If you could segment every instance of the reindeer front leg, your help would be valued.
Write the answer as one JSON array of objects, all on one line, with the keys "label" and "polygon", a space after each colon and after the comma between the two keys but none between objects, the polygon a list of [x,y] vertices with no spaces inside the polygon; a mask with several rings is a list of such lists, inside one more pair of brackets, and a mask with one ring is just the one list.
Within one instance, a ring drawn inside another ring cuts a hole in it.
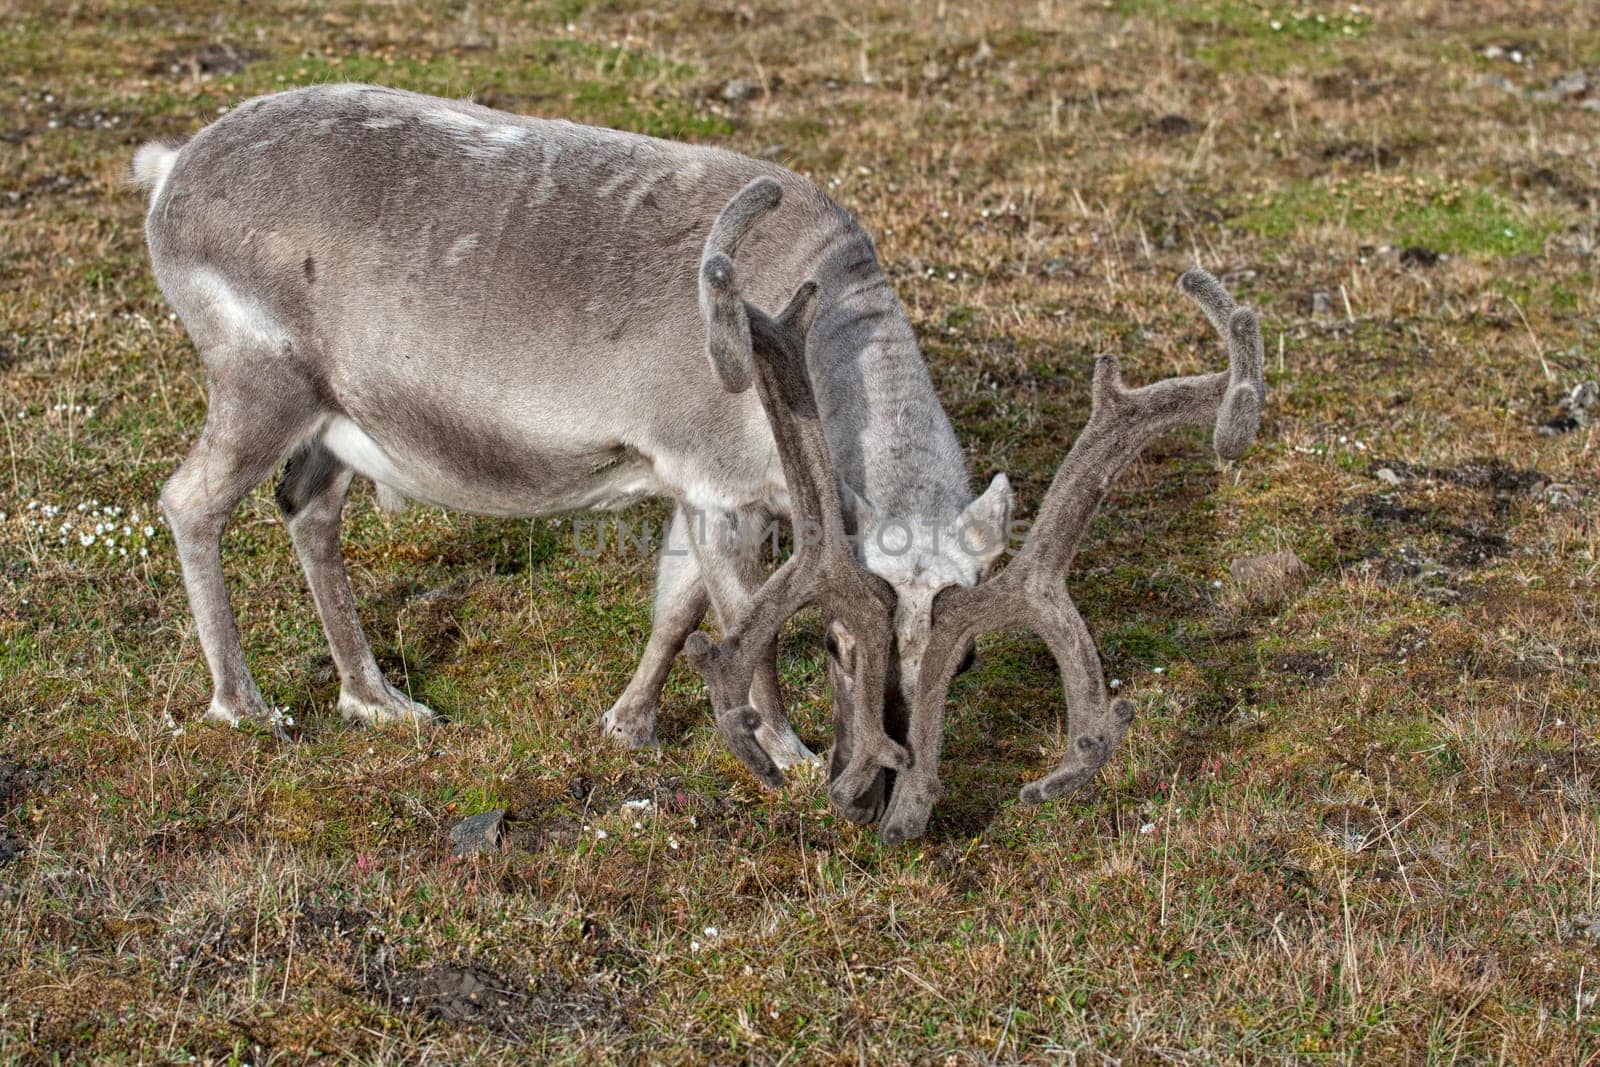
[{"label": "reindeer front leg", "polygon": [[691,544],[691,526],[681,503],[676,509],[658,554],[657,572],[650,635],[633,676],[621,696],[602,719],[603,733],[630,748],[649,748],[657,745],[657,716],[661,692],[673,664],[687,637],[699,627],[710,603]]}]

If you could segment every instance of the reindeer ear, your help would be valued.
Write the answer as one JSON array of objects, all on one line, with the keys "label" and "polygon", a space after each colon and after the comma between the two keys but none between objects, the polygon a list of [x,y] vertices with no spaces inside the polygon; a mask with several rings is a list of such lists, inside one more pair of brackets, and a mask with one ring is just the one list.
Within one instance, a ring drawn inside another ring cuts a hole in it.
[{"label": "reindeer ear", "polygon": [[993,568],[1006,546],[1013,503],[1013,493],[1006,474],[997,474],[984,493],[966,507],[957,521],[956,535],[960,549],[974,557],[978,563],[980,576],[985,575]]}]

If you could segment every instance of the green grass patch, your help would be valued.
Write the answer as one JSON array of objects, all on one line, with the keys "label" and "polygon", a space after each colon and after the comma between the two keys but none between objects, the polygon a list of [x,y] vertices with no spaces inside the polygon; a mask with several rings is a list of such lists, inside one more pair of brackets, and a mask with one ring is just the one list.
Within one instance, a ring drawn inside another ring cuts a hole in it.
[{"label": "green grass patch", "polygon": [[1355,12],[1343,5],[1301,5],[1240,3],[1235,0],[1121,0],[1114,9],[1125,15],[1161,22],[1174,22],[1204,34],[1205,30],[1217,36],[1210,39],[1188,34],[1195,42],[1192,55],[1206,65],[1222,71],[1281,72],[1336,60],[1338,46],[1363,38],[1372,27],[1372,17],[1364,11]]},{"label": "green grass patch", "polygon": [[700,139],[726,136],[733,129],[727,119],[700,111],[680,88],[695,74],[694,68],[639,51],[572,40],[547,40],[523,50],[517,59],[506,63],[504,55],[478,59],[477,53],[449,54],[419,58],[391,54],[299,57],[260,62],[243,71],[237,82],[247,95],[298,85],[345,81],[366,82],[451,98],[471,97],[496,107],[610,126],[667,138]]},{"label": "green grass patch", "polygon": [[1418,246],[1455,255],[1503,256],[1536,254],[1556,227],[1555,221],[1517,206],[1492,190],[1458,182],[1399,175],[1374,175],[1334,180],[1331,184],[1301,183],[1254,197],[1245,211],[1232,220],[1233,227],[1270,238],[1308,239],[1314,230],[1339,228],[1356,237],[1403,247]]},{"label": "green grass patch", "polygon": [[1119,0],[1114,9],[1125,15],[1205,25],[1234,34],[1257,38],[1277,37],[1300,42],[1328,41],[1357,37],[1366,33],[1372,25],[1371,15],[1350,10],[1346,5],[1301,5],[1240,3],[1235,0]]}]

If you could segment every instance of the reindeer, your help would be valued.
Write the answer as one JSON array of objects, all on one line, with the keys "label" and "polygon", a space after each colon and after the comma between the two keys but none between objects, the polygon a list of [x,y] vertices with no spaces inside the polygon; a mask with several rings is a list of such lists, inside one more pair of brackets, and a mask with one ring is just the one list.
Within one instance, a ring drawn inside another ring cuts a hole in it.
[{"label": "reindeer", "polygon": [[[903,543],[874,542],[862,560],[893,592],[893,652],[883,664],[885,697],[905,715],[940,589],[976,584],[1000,556],[1003,540],[954,536],[963,529],[1004,530],[1012,496],[1004,475],[974,498],[960,447],[936,396],[911,329],[862,226],[809,182],[782,167],[721,151],[362,85],[323,85],[248,100],[183,144],[149,143],[134,156],[134,178],[150,191],[146,230],[154,274],[205,364],[209,403],[203,430],[161,493],[213,687],[208,720],[276,722],[247,668],[220,563],[220,534],[238,502],[282,465],[277,497],[332,649],[344,718],[374,725],[430,720],[432,713],[384,679],[365,639],[339,550],[340,515],[354,476],[372,479],[382,500],[405,498],[487,515],[548,516],[669,496],[676,506],[657,569],[651,633],[633,678],[602,719],[606,734],[631,746],[655,745],[659,693],[675,657],[711,605],[725,628],[743,617],[763,575],[753,539],[735,535],[792,506],[769,422],[750,392],[729,392],[703,354],[697,264],[714,216],[741,187],[761,179],[769,224],[743,242],[742,261],[756,267],[750,298],[773,306],[807,279],[818,287],[803,354],[849,522],[912,531]],[[744,696],[760,714],[751,741],[778,770],[814,756],[787,724],[769,641]],[[829,641],[835,685],[854,637],[836,623]],[[863,820],[881,813],[881,788],[848,813]]]}]

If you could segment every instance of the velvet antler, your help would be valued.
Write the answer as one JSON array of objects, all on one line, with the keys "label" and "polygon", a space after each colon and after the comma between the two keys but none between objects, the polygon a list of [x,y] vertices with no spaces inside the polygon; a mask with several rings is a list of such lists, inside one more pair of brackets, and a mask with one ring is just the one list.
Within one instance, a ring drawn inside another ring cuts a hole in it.
[{"label": "velvet antler", "polygon": [[907,752],[884,733],[883,702],[895,600],[891,586],[859,565],[846,538],[836,477],[805,363],[805,338],[817,308],[818,288],[811,280],[803,284],[775,319],[742,298],[732,256],[758,220],[778,206],[782,193],[776,180],[760,177],[745,187],[720,213],[707,240],[700,273],[700,306],[707,325],[707,353],[724,387],[733,393],[748,388],[752,380],[771,424],[792,505],[795,551],[761,588],[719,646],[703,633],[692,634],[685,648],[689,659],[706,681],[721,735],[735,755],[763,782],[775,788],[783,784],[783,774],[755,740],[762,726],[779,731],[788,724],[767,722],[747,696],[758,665],[771,650],[785,620],[809,605],[819,606],[855,638],[855,703],[848,760],[829,785],[835,804],[849,804],[868,790],[881,769],[903,770],[908,764]]},{"label": "velvet antler", "polygon": [[1115,356],[1099,355],[1094,369],[1091,416],[1055,476],[1027,539],[1013,560],[998,575],[973,588],[951,587],[935,600],[932,633],[921,665],[908,739],[914,760],[911,769],[898,777],[879,833],[889,845],[922,835],[940,790],[937,774],[947,690],[969,643],[980,633],[1026,627],[1045,639],[1059,667],[1069,714],[1068,755],[1051,773],[1021,789],[1021,800],[1031,803],[1052,799],[1086,784],[1119,744],[1134,716],[1134,705],[1127,699],[1108,700],[1096,646],[1062,582],[1081,540],[1111,484],[1153,439],[1181,425],[1214,423],[1213,446],[1222,459],[1239,459],[1255,440],[1266,391],[1262,370],[1262,340],[1255,312],[1238,307],[1214,277],[1196,268],[1181,276],[1180,289],[1197,303],[1226,342],[1230,368],[1224,372],[1171,379],[1131,390],[1123,385]]}]

